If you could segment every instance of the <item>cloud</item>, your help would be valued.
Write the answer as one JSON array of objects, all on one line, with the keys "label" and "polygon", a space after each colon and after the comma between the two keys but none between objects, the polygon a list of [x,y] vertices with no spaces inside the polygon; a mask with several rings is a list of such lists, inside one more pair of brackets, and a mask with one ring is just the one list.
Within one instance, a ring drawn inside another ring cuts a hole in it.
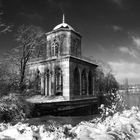
[{"label": "cloud", "polygon": [[31,20],[34,20],[43,21],[43,17],[39,14],[36,12],[32,12],[28,13],[26,12],[22,12],[18,14],[22,16],[23,16]]},{"label": "cloud", "polygon": [[136,50],[131,48],[125,47],[119,47],[119,51],[125,54],[128,54],[133,57],[137,58],[137,54]]},{"label": "cloud", "polygon": [[120,7],[123,7],[123,1],[125,0],[111,0],[111,1]]},{"label": "cloud", "polygon": [[123,4],[123,0],[113,0],[111,1],[120,6],[124,5]]},{"label": "cloud", "polygon": [[0,7],[4,6],[3,5],[3,1],[1,0],[0,1]]},{"label": "cloud", "polygon": [[113,71],[115,74],[116,79],[121,83],[125,80],[123,79],[129,78],[127,79],[131,82],[129,83],[140,83],[140,73],[139,75],[140,69],[140,65],[136,63],[127,62],[122,60],[114,62],[111,62],[113,61],[108,62],[111,66]]},{"label": "cloud", "polygon": [[140,49],[140,38],[138,37],[132,36],[132,40],[134,45],[136,45],[137,48]]},{"label": "cloud", "polygon": [[48,1],[50,5],[51,6],[56,8],[56,7],[61,9],[62,12],[65,12],[66,9],[70,8],[71,4],[71,1],[69,0],[48,0]]},{"label": "cloud", "polygon": [[122,27],[115,25],[112,26],[112,27],[115,32],[120,31],[124,30],[123,29]]},{"label": "cloud", "polygon": [[109,0],[120,8],[120,9],[124,10],[130,8],[128,6],[128,2],[130,1],[127,0]]}]

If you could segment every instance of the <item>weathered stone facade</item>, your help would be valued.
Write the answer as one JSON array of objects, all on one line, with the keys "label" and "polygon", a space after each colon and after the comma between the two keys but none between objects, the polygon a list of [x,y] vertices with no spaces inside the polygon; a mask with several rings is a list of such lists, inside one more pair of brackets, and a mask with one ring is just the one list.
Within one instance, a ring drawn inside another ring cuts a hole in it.
[{"label": "weathered stone facade", "polygon": [[81,52],[81,35],[75,31],[72,27],[67,24],[63,22],[63,23],[58,25],[50,32],[46,33],[46,58],[42,60],[34,61],[36,62],[31,62],[29,66],[32,77],[36,72],[38,76],[39,74],[40,86],[41,94],[48,96],[56,95],[61,95],[65,97],[67,101],[68,100],[78,99],[91,97],[96,96],[94,88],[95,82],[94,83],[95,77],[95,70],[97,66],[96,64],[83,58]]}]

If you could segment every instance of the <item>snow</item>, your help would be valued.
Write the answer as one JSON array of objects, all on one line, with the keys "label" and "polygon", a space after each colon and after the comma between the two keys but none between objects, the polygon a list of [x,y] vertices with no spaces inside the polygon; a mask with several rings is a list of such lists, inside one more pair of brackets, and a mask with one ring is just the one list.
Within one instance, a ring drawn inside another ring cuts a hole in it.
[{"label": "snow", "polygon": [[47,124],[45,125],[31,125],[27,123],[18,123],[15,125],[6,124],[2,123],[0,125],[0,139],[6,139],[6,138],[18,140],[30,140],[34,139],[41,140],[88,140],[116,140],[114,139],[122,140],[126,139],[131,140],[139,140],[140,138],[140,112],[138,108],[136,107],[132,107],[131,110],[125,110],[121,113],[115,113],[113,116],[109,116],[103,121],[99,118],[89,121],[85,121],[80,123],[74,127],[70,125],[65,125],[61,126],[57,125],[52,125],[48,126]]},{"label": "snow", "polygon": [[37,96],[33,96],[27,99],[26,100],[32,103],[44,103],[55,102],[66,101],[65,97],[63,96],[47,96],[35,95]]}]

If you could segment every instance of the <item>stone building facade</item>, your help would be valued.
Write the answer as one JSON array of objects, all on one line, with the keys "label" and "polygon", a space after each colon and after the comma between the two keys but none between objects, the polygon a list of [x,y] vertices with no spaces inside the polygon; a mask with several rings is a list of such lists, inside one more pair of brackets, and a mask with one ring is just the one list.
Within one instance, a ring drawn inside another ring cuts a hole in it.
[{"label": "stone building facade", "polygon": [[38,60],[30,63],[29,66],[30,71],[32,74],[36,73],[40,90],[42,95],[49,96],[55,95],[53,96],[62,95],[66,100],[81,99],[96,96],[94,87],[95,83],[95,70],[97,66],[96,64],[82,57],[81,50],[81,40],[82,38],[80,34],[74,30],[71,26],[66,23],[65,22],[63,18],[63,22],[55,27],[51,32],[46,33],[46,58],[42,60]]}]

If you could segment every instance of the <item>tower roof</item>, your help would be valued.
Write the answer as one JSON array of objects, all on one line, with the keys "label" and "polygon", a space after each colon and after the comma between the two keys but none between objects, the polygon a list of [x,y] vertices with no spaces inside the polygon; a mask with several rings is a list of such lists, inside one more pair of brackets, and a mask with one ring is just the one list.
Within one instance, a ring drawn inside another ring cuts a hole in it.
[{"label": "tower roof", "polygon": [[65,23],[65,15],[63,14],[62,22],[63,23],[59,24],[52,29],[55,30],[63,28],[71,30],[75,31],[74,30],[69,24]]}]

